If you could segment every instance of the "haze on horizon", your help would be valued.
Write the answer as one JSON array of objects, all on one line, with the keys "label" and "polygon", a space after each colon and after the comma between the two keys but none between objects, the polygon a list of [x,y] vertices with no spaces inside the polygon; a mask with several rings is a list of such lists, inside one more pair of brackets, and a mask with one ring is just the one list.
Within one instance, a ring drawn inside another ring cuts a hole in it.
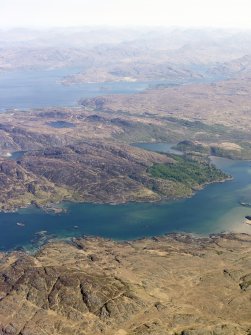
[{"label": "haze on horizon", "polygon": [[26,28],[47,28],[60,27],[97,26],[107,25],[112,26],[165,26],[198,27],[227,28],[251,29],[251,22],[250,18],[251,8],[251,0],[153,0],[78,0],[0,0],[0,29],[10,29],[19,27]]}]

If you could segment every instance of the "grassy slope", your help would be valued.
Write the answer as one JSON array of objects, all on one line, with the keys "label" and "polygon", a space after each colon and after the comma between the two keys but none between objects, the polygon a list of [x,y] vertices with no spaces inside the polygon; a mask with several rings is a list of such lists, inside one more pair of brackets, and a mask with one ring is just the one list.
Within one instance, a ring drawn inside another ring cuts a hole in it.
[{"label": "grassy slope", "polygon": [[[189,193],[194,189],[198,188],[204,184],[218,181],[222,181],[228,177],[225,173],[218,169],[213,165],[207,162],[200,162],[187,157],[173,156],[176,162],[173,164],[155,164],[147,170],[152,177],[172,181],[176,183],[180,192],[183,192],[184,194]],[[183,185],[183,187],[180,186]]]}]

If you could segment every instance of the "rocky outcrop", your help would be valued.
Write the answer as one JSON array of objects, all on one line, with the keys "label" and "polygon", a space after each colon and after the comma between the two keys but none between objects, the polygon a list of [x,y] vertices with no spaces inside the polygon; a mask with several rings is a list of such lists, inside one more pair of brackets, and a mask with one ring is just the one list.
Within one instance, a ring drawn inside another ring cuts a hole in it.
[{"label": "rocky outcrop", "polygon": [[26,206],[33,202],[43,204],[48,203],[46,202],[61,200],[63,196],[67,196],[67,192],[59,187],[50,182],[42,176],[37,176],[30,171],[24,168],[18,163],[14,161],[5,159],[1,160],[0,158],[0,186],[1,190],[0,197],[0,210],[12,210],[21,207]]},{"label": "rocky outcrop", "polygon": [[251,330],[250,269],[251,236],[243,234],[231,234],[215,236],[208,238],[197,238],[190,235],[175,234],[167,236],[130,242],[121,243],[95,238],[76,239],[69,243],[59,242],[49,243],[34,255],[18,252],[0,255],[0,335],[42,335],[46,334],[63,335],[96,335],[100,334],[111,335],[216,335],[249,335]]}]

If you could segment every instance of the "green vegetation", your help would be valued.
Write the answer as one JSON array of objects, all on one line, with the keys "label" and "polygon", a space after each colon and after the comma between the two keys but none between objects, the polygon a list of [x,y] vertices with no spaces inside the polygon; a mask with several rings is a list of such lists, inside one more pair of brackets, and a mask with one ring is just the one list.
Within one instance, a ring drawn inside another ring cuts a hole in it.
[{"label": "green vegetation", "polygon": [[184,184],[192,188],[197,186],[216,181],[222,181],[228,177],[225,173],[218,169],[213,165],[209,163],[205,162],[199,162],[190,158],[173,155],[172,157],[175,159],[175,163],[171,164],[155,164],[147,170],[153,177],[158,178],[171,180],[180,183]]},{"label": "green vegetation", "polygon": [[195,140],[210,144],[212,141],[212,136],[216,136],[217,142],[233,142],[239,144],[242,142],[250,143],[251,139],[250,132],[233,128],[225,125],[219,124],[207,124],[200,121],[195,121],[182,119],[168,116],[161,119],[171,123],[171,130],[177,129],[182,130],[184,135],[183,139],[186,138],[192,140],[197,139]]},{"label": "green vegetation", "polygon": [[152,140],[154,140],[162,142],[170,142],[175,138],[175,134],[170,130],[165,127],[161,126],[157,126],[152,124],[146,124],[138,122],[134,122],[136,123],[133,123],[129,126],[124,126],[123,128],[123,132],[117,133],[119,134],[114,135],[115,138],[128,143],[141,142],[152,142]]},{"label": "green vegetation", "polygon": [[178,126],[182,126],[191,129],[203,131],[208,132],[206,133],[226,134],[232,131],[232,129],[228,127],[221,124],[217,124],[211,125],[204,123],[200,121],[194,121],[177,118],[168,116],[169,117],[165,117],[166,120],[175,123],[180,125]]}]

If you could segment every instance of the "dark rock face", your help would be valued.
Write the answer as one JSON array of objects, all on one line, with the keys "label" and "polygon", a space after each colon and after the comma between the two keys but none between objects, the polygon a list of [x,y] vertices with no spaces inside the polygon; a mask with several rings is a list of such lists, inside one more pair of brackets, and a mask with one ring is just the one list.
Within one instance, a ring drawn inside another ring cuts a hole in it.
[{"label": "dark rock face", "polygon": [[119,118],[113,118],[112,120],[111,118],[111,123],[121,127],[124,128],[129,128],[134,126],[134,123],[127,120],[126,120]]},{"label": "dark rock face", "polygon": [[41,111],[38,115],[39,117],[47,119],[48,118],[52,118],[59,119],[68,118],[71,114],[68,112],[57,110],[52,110],[48,111]]},{"label": "dark rock face", "polygon": [[104,105],[107,100],[105,97],[96,97],[94,98],[81,99],[79,102],[79,104],[85,107],[92,108],[95,110],[97,110],[102,109]]},{"label": "dark rock face", "polygon": [[11,289],[21,293],[26,300],[39,308],[46,310],[50,309],[58,314],[74,321],[84,320],[82,315],[89,312],[100,318],[104,319],[108,317],[112,318],[119,317],[116,309],[112,305],[115,300],[127,303],[124,307],[132,310],[137,304],[130,297],[130,291],[128,287],[119,280],[102,275],[96,275],[92,276],[79,272],[75,272],[67,271],[63,268],[59,267],[41,267],[37,268],[32,264],[25,264],[29,267],[22,269],[21,275],[17,278],[12,278],[10,283],[10,275],[13,275],[12,271],[3,274],[4,284],[4,288],[8,293]]},{"label": "dark rock face", "polygon": [[50,198],[52,201],[54,197],[57,197],[57,193],[59,190],[52,184],[42,177],[34,175],[32,172],[22,167],[21,162],[17,162],[10,160],[0,161],[0,185],[1,189],[0,198],[0,210],[9,210],[14,209],[21,206],[26,206],[30,203],[42,200],[42,201],[47,200],[48,202]]},{"label": "dark rock face", "polygon": [[[107,276],[101,271],[82,271],[58,265],[54,266],[44,266],[38,265],[36,261],[30,257],[23,255],[22,258],[18,259],[8,268],[4,272],[0,273],[0,291],[1,295],[0,304],[0,334],[43,334],[43,331],[52,331],[56,334],[69,334],[70,327],[75,334],[86,334],[86,329],[94,332],[101,333],[105,326],[114,323],[123,322],[140,309],[143,305],[139,298],[133,295],[128,284],[113,276]],[[13,304],[18,301],[21,303],[23,311],[22,315],[16,314],[11,322],[8,321],[10,315],[6,315],[7,310],[11,311]]]},{"label": "dark rock face", "polygon": [[37,152],[27,155],[23,158],[21,163],[24,168],[38,176],[43,176],[54,184],[64,186],[71,189],[87,200],[106,201],[111,201],[116,198],[118,199],[122,196],[129,192],[135,192],[140,188],[140,184],[127,176],[133,173],[137,175],[143,174],[150,162],[142,157],[134,155],[134,152],[124,148],[96,143],[84,143],[77,146],[71,146],[63,148],[52,148]]},{"label": "dark rock face", "polygon": [[109,120],[105,118],[96,114],[92,114],[94,115],[87,116],[85,120],[89,122],[106,122]]},{"label": "dark rock face", "polygon": [[56,135],[48,133],[49,134],[41,134],[34,132],[21,128],[15,127],[10,128],[6,128],[2,130],[0,128],[0,138],[1,142],[0,146],[2,149],[6,149],[11,151],[28,150],[35,150],[49,146],[53,146],[68,144],[67,142],[70,141],[61,136]]},{"label": "dark rock face", "polygon": [[96,238],[76,239],[71,243],[58,242],[50,243],[31,257],[22,251],[9,254],[0,254],[0,335],[42,335],[46,334],[65,335],[97,335],[102,334],[111,335],[249,335],[251,327],[250,272],[250,260],[251,236],[243,234],[224,234],[201,239],[186,235],[177,234],[168,236],[141,240],[128,243],[120,243]]},{"label": "dark rock face", "polygon": [[123,145],[117,145],[106,143],[88,141],[77,145],[72,145],[61,147],[52,147],[37,151],[26,152],[18,161],[8,160],[0,161],[0,184],[3,190],[0,196],[0,203],[2,203],[3,209],[9,209],[13,205],[35,202],[38,204],[44,204],[55,200],[59,201],[65,198],[75,200],[97,202],[123,202],[131,200],[158,200],[159,196],[148,188],[151,183],[152,178],[146,174],[147,168],[154,162],[169,162],[171,159],[166,156],[149,152]]}]

